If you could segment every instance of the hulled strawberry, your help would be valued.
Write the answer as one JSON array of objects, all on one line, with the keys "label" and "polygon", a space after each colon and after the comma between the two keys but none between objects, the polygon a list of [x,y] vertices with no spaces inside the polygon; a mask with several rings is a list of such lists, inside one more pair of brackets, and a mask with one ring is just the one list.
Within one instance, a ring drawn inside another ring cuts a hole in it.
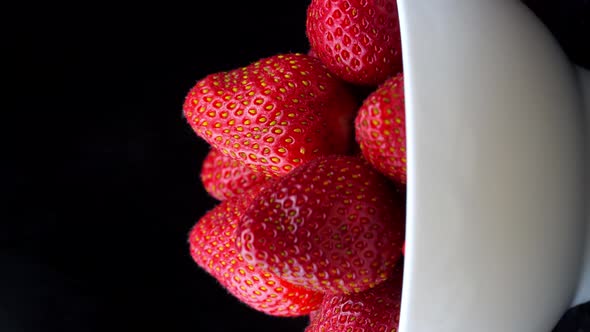
[{"label": "hulled strawberry", "polygon": [[405,185],[407,178],[405,111],[404,98],[404,85],[403,74],[398,74],[385,82],[366,98],[359,110],[355,120],[355,127],[356,139],[365,158],[378,170],[397,183]]},{"label": "hulled strawberry", "polygon": [[244,260],[235,247],[237,226],[244,210],[251,200],[254,190],[253,189],[242,196],[224,201],[204,215],[192,229],[189,236],[190,252],[195,262],[212,276],[235,297],[252,308],[270,315],[279,316],[296,316],[305,315],[318,308],[322,298],[322,294],[293,285],[278,278],[273,274],[258,268]]},{"label": "hulled strawberry", "polygon": [[403,275],[403,269],[401,261],[396,266],[391,277],[379,286],[361,293],[346,295],[326,295],[319,310],[315,312],[305,332],[353,331],[381,331],[386,332],[398,330],[401,300]]},{"label": "hulled strawberry", "polygon": [[306,31],[309,42],[317,57],[321,59],[332,72],[343,79],[354,84],[375,86],[381,84],[385,79],[402,71],[401,38],[400,34],[396,0],[312,0],[307,11]]},{"label": "hulled strawberry", "polygon": [[269,179],[269,176],[261,173],[257,173],[253,171],[238,160],[225,155],[213,148],[208,153],[203,162],[200,174],[200,177],[206,191],[213,197],[221,201],[233,197],[243,194],[248,189],[263,183]]},{"label": "hulled strawberry", "polygon": [[278,55],[266,58],[239,69],[210,75],[198,82],[188,93],[183,107],[185,116],[196,133],[224,154],[241,161],[256,171],[274,175],[284,174],[318,156],[331,153],[346,153],[353,144],[353,123],[357,105],[347,85],[330,74],[324,65],[316,58],[299,53]]},{"label": "hulled strawberry", "polygon": [[239,238],[238,247],[246,261],[255,266],[270,271],[285,280],[308,289],[330,293],[355,293],[374,287],[388,278],[393,266],[401,256],[405,226],[403,201],[389,185],[389,181],[359,157],[330,155],[319,157],[277,180],[261,191],[244,214],[238,232]]}]

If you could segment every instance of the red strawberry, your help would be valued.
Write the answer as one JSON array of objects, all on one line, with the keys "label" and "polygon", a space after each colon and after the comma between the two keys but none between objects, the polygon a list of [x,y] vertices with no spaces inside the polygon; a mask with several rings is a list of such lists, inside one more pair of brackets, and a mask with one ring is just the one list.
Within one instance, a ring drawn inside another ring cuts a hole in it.
[{"label": "red strawberry", "polygon": [[310,323],[316,320],[316,318],[318,315],[320,311],[319,309],[314,311],[313,311],[308,314]]},{"label": "red strawberry", "polygon": [[331,155],[317,158],[272,183],[260,192],[245,213],[238,231],[239,237],[238,247],[246,260],[252,264],[275,273],[282,279],[309,289],[331,293],[350,293],[363,291],[386,280],[393,266],[401,256],[401,249],[404,239],[405,221],[402,201],[390,187],[386,178],[371,168],[367,162],[357,157]]},{"label": "red strawberry", "polygon": [[326,295],[319,310],[314,315],[305,331],[306,332],[351,331],[381,331],[386,332],[398,330],[401,301],[403,274],[403,265],[401,261],[396,266],[392,276],[382,284],[372,289],[360,293],[348,295]]},{"label": "red strawberry", "polygon": [[251,200],[253,190],[239,197],[223,201],[204,216],[191,230],[189,238],[191,256],[198,265],[210,274],[235,297],[244,303],[257,310],[275,316],[295,316],[306,315],[318,308],[323,295],[291,284],[280,279],[271,273],[261,270],[246,262],[238,252],[235,246],[236,238],[236,231],[241,215]]},{"label": "red strawberry", "polygon": [[367,97],[360,108],[355,120],[356,139],[360,146],[363,156],[378,170],[397,183],[406,185],[406,139],[404,93],[404,82],[402,73],[385,81],[380,87]]},{"label": "red strawberry", "polygon": [[184,104],[185,115],[195,132],[201,137],[224,154],[240,160],[255,170],[275,175],[284,174],[317,156],[329,153],[346,153],[354,142],[352,125],[357,108],[355,100],[346,84],[332,76],[318,59],[302,54],[286,54],[266,58],[240,69],[210,75],[197,83],[188,94]]},{"label": "red strawberry", "polygon": [[355,84],[375,86],[382,83],[386,78],[402,71],[401,39],[396,0],[312,0],[307,10],[306,33],[311,46],[315,53],[333,73],[345,80]]},{"label": "red strawberry", "polygon": [[225,155],[213,148],[209,152],[204,161],[201,170],[200,177],[206,191],[215,198],[221,201],[244,193],[247,189],[265,182],[270,177],[260,173],[256,173],[237,160]]}]

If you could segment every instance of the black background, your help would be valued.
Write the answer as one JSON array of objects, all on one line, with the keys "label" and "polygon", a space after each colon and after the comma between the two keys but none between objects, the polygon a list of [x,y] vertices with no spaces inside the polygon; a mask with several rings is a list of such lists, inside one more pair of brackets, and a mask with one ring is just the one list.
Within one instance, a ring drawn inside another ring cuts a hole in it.
[{"label": "black background", "polygon": [[[275,318],[257,312],[237,302],[191,261],[186,240],[189,229],[215,202],[204,191],[199,182],[199,169],[208,147],[191,130],[181,115],[184,96],[197,80],[211,73],[243,66],[260,58],[286,52],[308,52],[308,43],[305,34],[305,11],[309,1],[244,1],[232,3],[224,1],[193,3],[176,6],[169,2],[128,6],[87,3],[65,6],[54,2],[43,5],[22,4],[20,8],[2,8],[0,44],[2,88],[0,123],[0,187],[4,194],[0,227],[0,331],[208,331],[303,331],[307,318]],[[580,64],[590,63],[586,49],[588,0],[559,2],[529,1],[560,39],[570,55]],[[561,331],[574,331],[573,325],[589,324],[584,306],[565,319]]]}]

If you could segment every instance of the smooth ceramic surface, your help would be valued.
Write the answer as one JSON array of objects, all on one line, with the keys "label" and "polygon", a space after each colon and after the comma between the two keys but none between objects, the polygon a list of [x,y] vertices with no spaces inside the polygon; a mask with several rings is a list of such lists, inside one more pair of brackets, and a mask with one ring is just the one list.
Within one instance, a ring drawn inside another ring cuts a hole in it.
[{"label": "smooth ceramic surface", "polygon": [[[572,305],[575,305],[590,301],[590,174],[587,173],[586,182],[587,197],[586,204],[586,217],[587,219],[585,247],[582,269],[579,279],[576,294]],[[584,103],[586,118],[586,135],[587,139],[586,150],[587,165],[586,170],[590,172],[590,70],[579,67],[576,67],[578,75],[580,91]]]},{"label": "smooth ceramic surface", "polygon": [[575,70],[549,32],[526,7],[517,1],[461,0],[399,0],[405,77],[408,147],[408,184],[407,241],[400,332],[535,332],[550,331],[564,311],[573,303],[583,269],[585,226],[585,119]]}]

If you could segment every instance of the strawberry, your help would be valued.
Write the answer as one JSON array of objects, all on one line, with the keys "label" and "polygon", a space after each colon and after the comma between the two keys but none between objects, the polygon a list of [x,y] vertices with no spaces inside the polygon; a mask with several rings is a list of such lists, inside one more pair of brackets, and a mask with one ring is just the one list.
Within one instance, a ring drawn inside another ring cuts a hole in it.
[{"label": "strawberry", "polygon": [[377,86],[390,76],[402,71],[401,39],[396,0],[312,0],[307,10],[306,33],[311,46],[315,53],[330,70],[339,77],[354,84]]},{"label": "strawberry", "polygon": [[357,104],[347,85],[331,75],[323,64],[316,58],[297,53],[278,55],[262,59],[245,67],[227,72],[212,74],[199,81],[188,93],[183,107],[185,116],[196,133],[224,154],[240,160],[255,171],[273,175],[282,175],[318,156],[330,153],[346,153],[354,143],[353,123],[357,108]]},{"label": "strawberry", "polygon": [[407,178],[406,159],[406,139],[404,93],[404,85],[403,74],[398,74],[385,82],[365,99],[355,119],[355,135],[363,156],[378,170],[395,182],[404,186]]},{"label": "strawberry", "polygon": [[200,174],[200,177],[206,191],[213,197],[221,201],[244,193],[247,189],[265,182],[270,176],[254,172],[239,161],[223,154],[215,149],[210,149],[203,163]]},{"label": "strawberry", "polygon": [[261,191],[244,214],[238,232],[239,239],[237,245],[247,262],[262,269],[269,270],[288,282],[313,290],[331,293],[355,293],[371,288],[387,279],[392,268],[401,255],[401,249],[404,239],[404,205],[385,177],[376,171],[365,161],[357,157],[332,155],[319,157],[278,179]]},{"label": "strawberry", "polygon": [[319,309],[311,312],[310,312],[308,316],[310,323],[316,320],[316,318],[318,315],[320,311]]},{"label": "strawberry", "polygon": [[391,277],[387,281],[372,289],[360,293],[347,295],[326,295],[319,310],[315,312],[305,332],[353,331],[381,331],[386,332],[398,330],[401,301],[403,274],[403,263],[399,262],[396,266]]},{"label": "strawberry", "polygon": [[273,274],[255,267],[244,260],[235,247],[236,237],[236,231],[241,216],[251,200],[256,190],[252,189],[241,196],[223,201],[204,215],[192,229],[189,236],[190,250],[191,256],[197,264],[215,278],[227,291],[238,299],[252,308],[270,315],[279,316],[295,316],[306,315],[318,308],[322,298],[322,294],[293,285],[278,278]]}]

